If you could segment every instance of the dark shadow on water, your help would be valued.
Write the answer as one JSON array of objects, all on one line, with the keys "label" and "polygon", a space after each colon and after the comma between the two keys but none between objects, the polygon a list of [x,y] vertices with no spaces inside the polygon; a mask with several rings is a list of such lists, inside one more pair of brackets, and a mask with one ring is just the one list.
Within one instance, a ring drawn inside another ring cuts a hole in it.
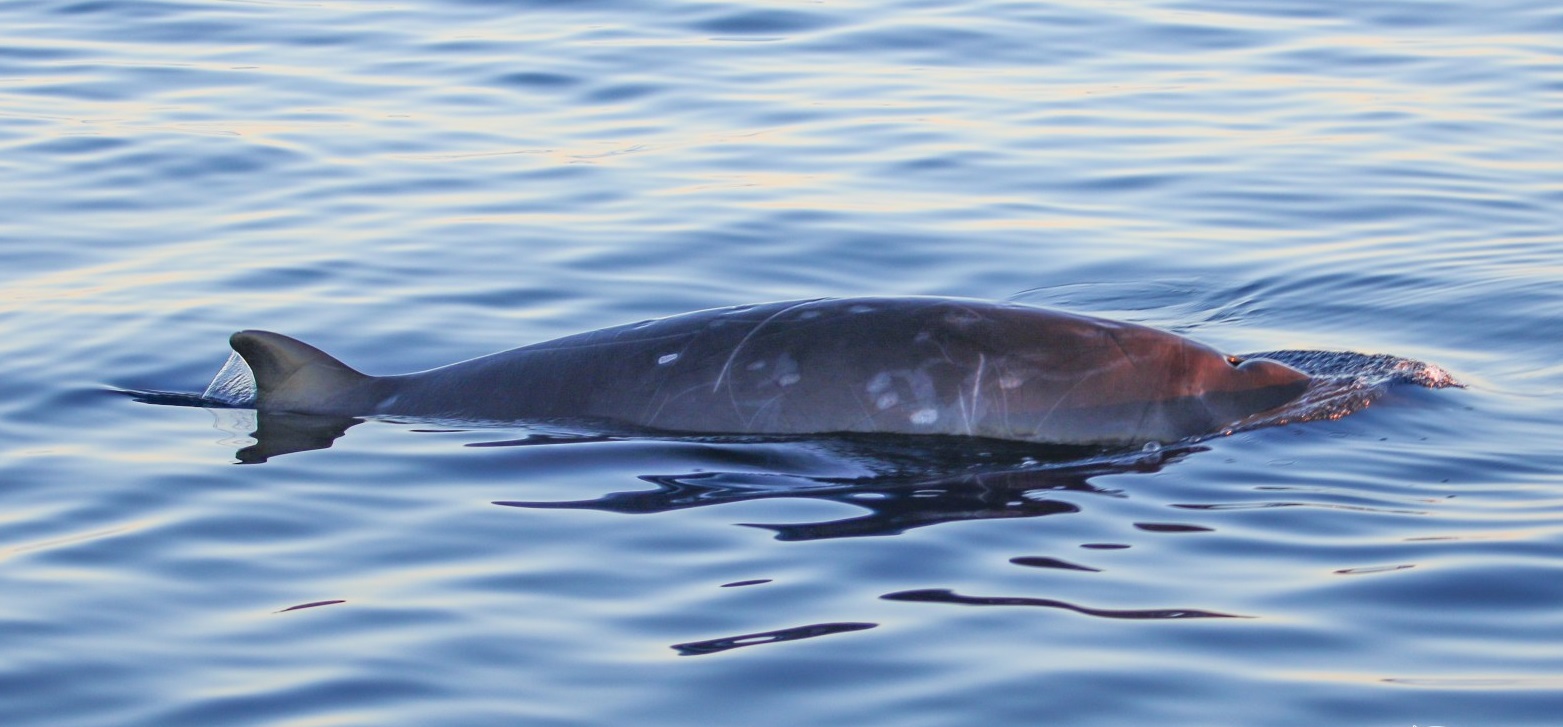
[{"label": "dark shadow on water", "polygon": [[351,427],[364,421],[358,418],[313,416],[292,414],[259,413],[256,418],[256,429],[251,435],[255,443],[236,451],[235,458],[242,464],[257,464],[266,462],[269,458],[295,453],[328,448]]},{"label": "dark shadow on water", "polygon": [[1219,618],[1246,618],[1238,615],[1194,609],[1103,609],[1086,607],[1054,599],[1027,597],[982,597],[961,595],[947,589],[925,589],[886,594],[880,597],[884,600],[937,603],[976,606],[1023,606],[1060,609],[1100,618],[1136,620],[1153,620]]},{"label": "dark shadow on water", "polygon": [[895,535],[914,528],[959,521],[1037,517],[1078,512],[1080,507],[1049,493],[1085,493],[1117,497],[1117,491],[1096,487],[1090,480],[1107,475],[1153,472],[1202,448],[1196,447],[1081,456],[1081,451],[1031,447],[989,440],[892,442],[857,439],[815,443],[833,449],[845,459],[872,460],[876,475],[847,477],[729,471],[642,475],[640,479],[653,485],[653,489],[611,493],[590,499],[570,501],[498,501],[497,505],[522,508],[592,510],[625,514],[653,514],[713,505],[779,498],[815,499],[850,505],[867,511],[860,516],[822,522],[790,524],[742,523],[775,532],[777,540],[800,541],[848,537]]},{"label": "dark shadow on water", "polygon": [[744,647],[804,639],[874,628],[879,624],[859,622],[840,622],[815,624],[804,626],[677,644],[670,646],[681,656],[707,655]]}]

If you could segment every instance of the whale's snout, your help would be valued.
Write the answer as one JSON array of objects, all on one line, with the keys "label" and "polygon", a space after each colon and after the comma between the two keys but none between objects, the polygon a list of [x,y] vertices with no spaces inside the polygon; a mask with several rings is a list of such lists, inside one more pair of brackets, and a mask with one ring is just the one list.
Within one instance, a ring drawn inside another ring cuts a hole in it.
[{"label": "whale's snout", "polygon": [[1244,360],[1237,369],[1255,393],[1252,405],[1256,407],[1250,414],[1280,406],[1301,396],[1313,380],[1309,375],[1288,365],[1275,361],[1261,358]]},{"label": "whale's snout", "polygon": [[1309,375],[1288,365],[1268,359],[1243,359],[1227,356],[1228,378],[1224,384],[1210,387],[1204,398],[1208,407],[1222,419],[1231,422],[1284,405],[1302,396],[1312,380]]}]

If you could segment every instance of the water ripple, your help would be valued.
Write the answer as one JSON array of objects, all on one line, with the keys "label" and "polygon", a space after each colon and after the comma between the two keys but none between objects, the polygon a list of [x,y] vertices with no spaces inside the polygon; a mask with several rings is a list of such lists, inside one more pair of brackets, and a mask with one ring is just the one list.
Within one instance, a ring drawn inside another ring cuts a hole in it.
[{"label": "water ripple", "polygon": [[[0,190],[0,559],[0,637],[0,721],[7,725],[416,724],[685,725],[693,713],[718,723],[1204,725],[1214,710],[1241,724],[1555,725],[1563,457],[1556,453],[1563,378],[1562,116],[1563,13],[1555,2],[1155,0],[1141,3],[879,0],[852,3],[565,0],[368,3],[73,0],[0,4]],[[1169,328],[1230,351],[1341,352],[1439,364],[1339,386],[1354,414],[1237,431],[1184,450],[1101,457],[924,442],[654,441],[539,429],[257,418],[245,409],[138,405],[132,396],[188,405],[223,362],[232,331],[263,326],[320,342],[375,373],[411,371],[576,332],[719,305],[879,292],[1011,298]],[[708,659],[679,659],[680,649],[726,649]]]}]

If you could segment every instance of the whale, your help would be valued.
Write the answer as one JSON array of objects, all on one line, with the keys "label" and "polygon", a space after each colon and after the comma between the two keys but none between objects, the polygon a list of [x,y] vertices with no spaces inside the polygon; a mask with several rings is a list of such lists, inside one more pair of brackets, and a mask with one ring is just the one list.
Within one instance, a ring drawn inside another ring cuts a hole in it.
[{"label": "whale", "polygon": [[254,378],[253,408],[264,414],[427,419],[464,422],[583,423],[644,432],[703,435],[819,435],[860,433],[965,436],[1065,445],[1137,445],[1174,442],[1217,433],[1294,401],[1310,386],[1310,375],[1277,361],[1228,354],[1184,336],[1146,326],[1018,303],[942,297],[858,297],[785,301],[705,310],[585,332],[411,374],[369,376],[310,345],[278,333],[250,329],[231,335],[230,344]]}]

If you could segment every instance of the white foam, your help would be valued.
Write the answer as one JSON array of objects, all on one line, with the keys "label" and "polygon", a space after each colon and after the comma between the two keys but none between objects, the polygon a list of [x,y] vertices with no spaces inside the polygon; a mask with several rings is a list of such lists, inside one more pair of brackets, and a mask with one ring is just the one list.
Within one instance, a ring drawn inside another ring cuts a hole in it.
[{"label": "white foam", "polygon": [[229,357],[202,394],[204,399],[233,406],[245,406],[253,404],[256,400],[257,388],[252,372],[242,358],[236,353],[230,353]]}]

